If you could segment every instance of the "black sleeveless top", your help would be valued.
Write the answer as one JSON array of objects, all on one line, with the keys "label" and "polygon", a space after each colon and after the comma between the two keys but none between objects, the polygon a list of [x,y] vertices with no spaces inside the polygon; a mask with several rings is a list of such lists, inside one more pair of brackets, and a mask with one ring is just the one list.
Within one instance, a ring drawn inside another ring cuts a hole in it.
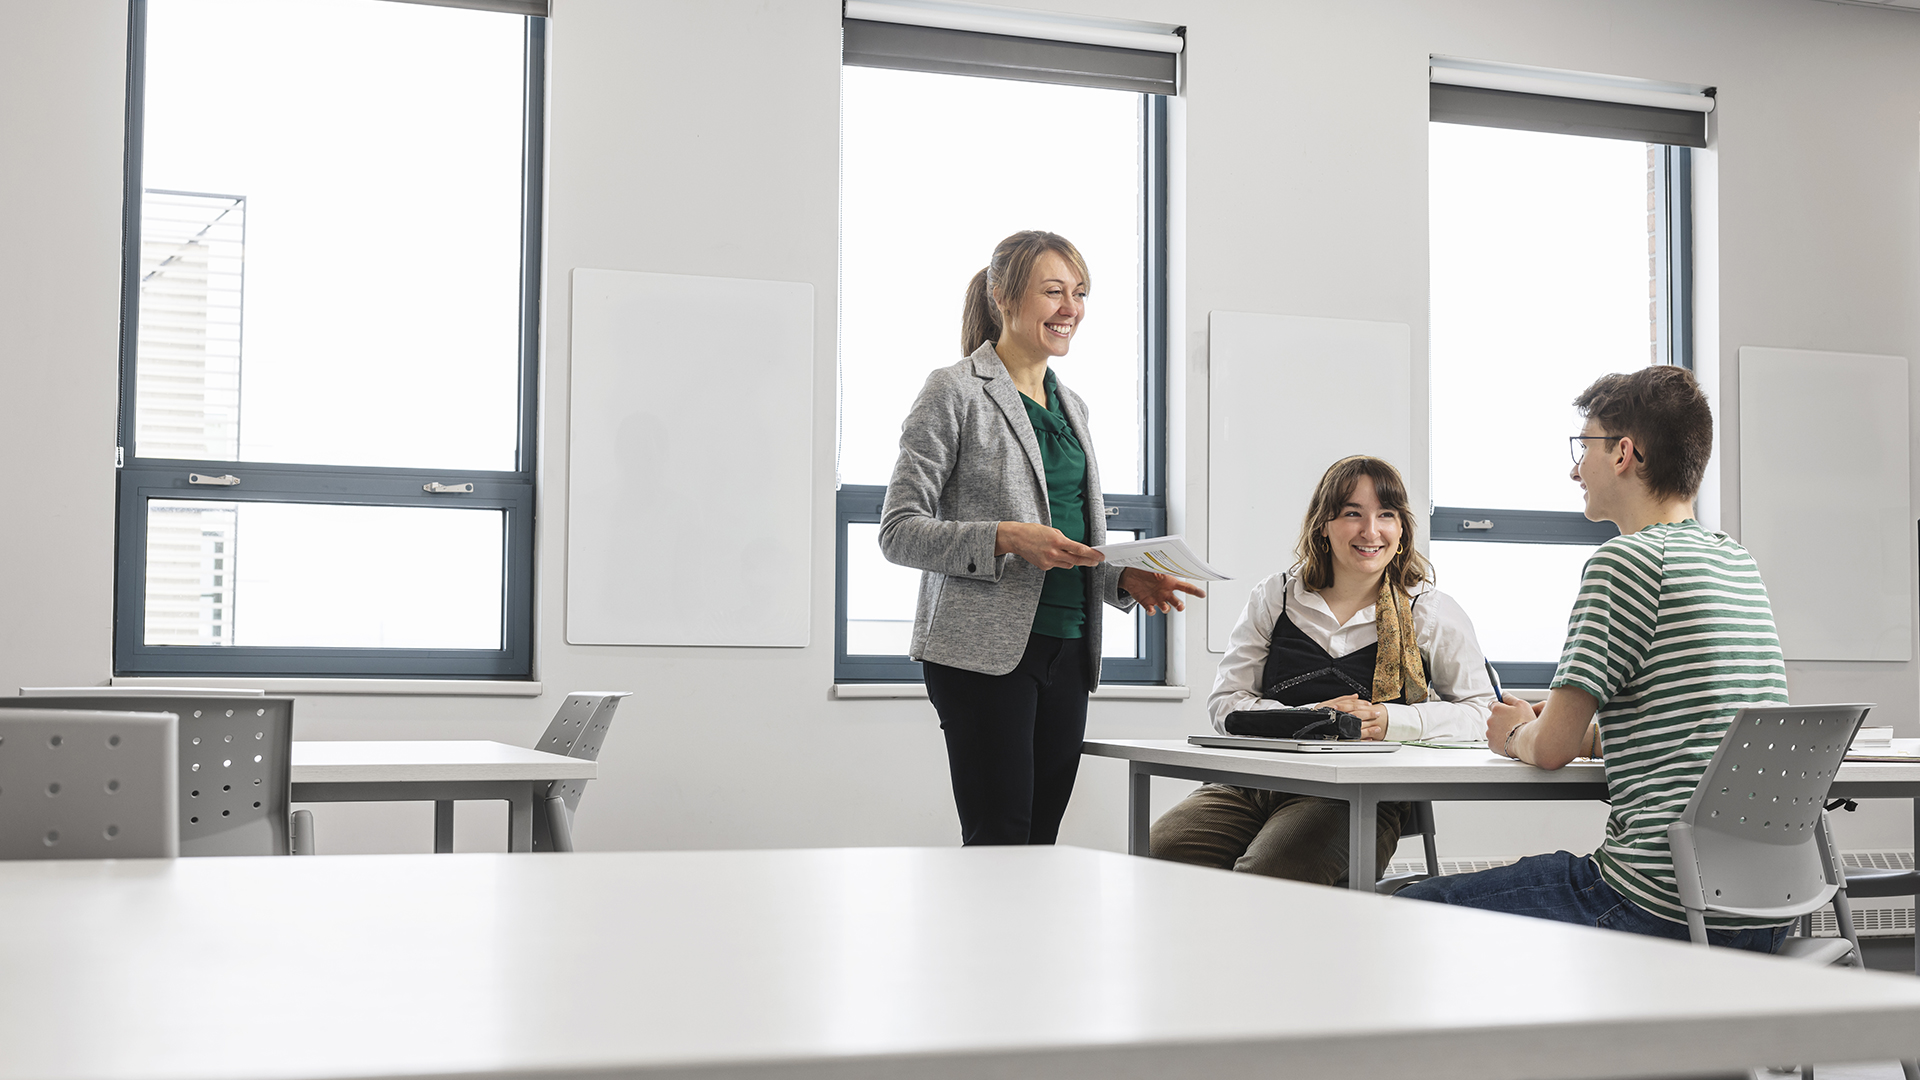
[{"label": "black sleeveless top", "polygon": [[[1289,576],[1282,583],[1282,610],[1271,633],[1268,653],[1260,683],[1260,696],[1297,705],[1307,705],[1351,694],[1369,701],[1378,651],[1378,642],[1336,659],[1304,632],[1287,614],[1291,580]],[[1394,701],[1374,704],[1407,704],[1404,691]],[[1423,673],[1430,674],[1426,654],[1422,653]],[[1415,606],[1421,597],[1415,595],[1410,602]]]}]

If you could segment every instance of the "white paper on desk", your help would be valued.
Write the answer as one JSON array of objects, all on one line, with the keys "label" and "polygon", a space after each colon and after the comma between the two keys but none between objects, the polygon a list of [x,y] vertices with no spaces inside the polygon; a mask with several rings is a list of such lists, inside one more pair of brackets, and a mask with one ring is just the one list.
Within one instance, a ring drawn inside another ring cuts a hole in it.
[{"label": "white paper on desk", "polygon": [[1230,580],[1227,576],[1217,572],[1195,554],[1178,534],[1142,540],[1108,543],[1094,548],[1104,554],[1108,565],[1124,568],[1130,567],[1191,580]]}]

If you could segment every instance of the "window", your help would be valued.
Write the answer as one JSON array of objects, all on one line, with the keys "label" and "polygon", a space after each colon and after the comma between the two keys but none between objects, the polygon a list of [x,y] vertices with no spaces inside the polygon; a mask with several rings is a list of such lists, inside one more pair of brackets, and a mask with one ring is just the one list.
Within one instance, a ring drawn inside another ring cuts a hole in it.
[{"label": "window", "polygon": [[135,0],[131,3],[115,647],[117,673],[470,677],[523,677],[531,673],[534,405],[545,20],[528,0],[433,5],[372,0]]},{"label": "window", "polygon": [[1430,142],[1432,557],[1442,586],[1472,612],[1482,646],[1510,687],[1545,687],[1555,667],[1582,568],[1593,548],[1618,531],[1611,524],[1586,521],[1564,445],[1580,426],[1571,400],[1599,375],[1654,363],[1690,365],[1690,145],[1704,145],[1704,113],[1444,85],[1435,81]]},{"label": "window", "polygon": [[[902,422],[930,370],[957,361],[963,290],[1001,238],[1020,229],[1043,228],[1069,237],[1088,260],[1093,282],[1088,316],[1069,356],[1055,365],[1061,380],[1086,399],[1092,416],[1112,540],[1165,533],[1164,401],[1165,93],[1173,91],[1174,55],[848,20],[844,72],[836,681],[918,682],[921,666],[906,656],[920,574],[885,562],[877,545],[880,512]],[[1106,681],[1162,682],[1165,674],[1165,619],[1107,610],[1104,623]],[[1030,124],[1036,165],[1049,132],[1064,124],[1072,133],[1072,152],[1047,157],[1044,185],[981,182],[1005,124]]]}]

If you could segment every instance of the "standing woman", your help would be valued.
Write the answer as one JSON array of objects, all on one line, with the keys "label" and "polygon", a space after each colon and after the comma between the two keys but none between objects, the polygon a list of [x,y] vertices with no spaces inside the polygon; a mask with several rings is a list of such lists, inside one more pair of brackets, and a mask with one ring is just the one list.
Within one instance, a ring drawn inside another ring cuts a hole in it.
[{"label": "standing woman", "polygon": [[1053,843],[1077,774],[1089,693],[1098,685],[1101,651],[1099,600],[1128,611],[1136,602],[1157,613],[1185,607],[1178,593],[1204,594],[1168,575],[1102,566],[1105,512],[1085,404],[1050,371],[1049,360],[1065,356],[1085,313],[1090,274],[1074,245],[1052,232],[1022,231],[1003,240],[967,288],[962,324],[963,360],[932,372],[902,427],[900,450],[884,503],[879,543],[887,560],[923,570],[910,653],[924,664],[925,682],[945,736],[963,844]]}]

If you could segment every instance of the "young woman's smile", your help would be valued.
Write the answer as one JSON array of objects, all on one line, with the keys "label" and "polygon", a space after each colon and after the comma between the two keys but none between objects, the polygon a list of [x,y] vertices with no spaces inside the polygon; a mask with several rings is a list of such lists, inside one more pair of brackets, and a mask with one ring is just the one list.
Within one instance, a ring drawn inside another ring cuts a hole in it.
[{"label": "young woman's smile", "polygon": [[1330,544],[1336,576],[1347,574],[1374,577],[1384,571],[1398,551],[1403,529],[1399,514],[1381,505],[1372,479],[1363,475],[1356,483],[1347,501],[1336,516],[1324,526],[1323,532]]}]

